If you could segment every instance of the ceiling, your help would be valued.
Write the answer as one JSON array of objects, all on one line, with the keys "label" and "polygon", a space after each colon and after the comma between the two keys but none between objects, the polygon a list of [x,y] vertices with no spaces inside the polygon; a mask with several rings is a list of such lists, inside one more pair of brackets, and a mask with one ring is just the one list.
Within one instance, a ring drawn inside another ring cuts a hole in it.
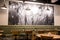
[{"label": "ceiling", "polygon": [[[22,0],[25,1],[31,1],[35,2],[46,3],[53,4],[60,5],[60,0],[59,0],[54,3],[51,2],[51,0],[34,0],[36,1],[32,0]],[[0,0],[0,3],[4,2],[4,0]],[[5,0],[5,1],[6,1],[7,0]]]},{"label": "ceiling", "polygon": [[25,1],[31,1],[43,3],[47,3],[52,4],[60,5],[60,0],[56,1],[57,2],[52,3],[51,0],[34,0],[36,1],[32,0],[22,0]]}]

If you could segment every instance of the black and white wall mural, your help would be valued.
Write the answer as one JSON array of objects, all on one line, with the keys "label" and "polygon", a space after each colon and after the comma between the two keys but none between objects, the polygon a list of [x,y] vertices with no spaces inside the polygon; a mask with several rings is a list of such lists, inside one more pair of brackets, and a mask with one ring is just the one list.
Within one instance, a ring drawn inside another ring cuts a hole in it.
[{"label": "black and white wall mural", "polygon": [[33,2],[24,2],[26,3],[20,2],[14,2],[10,1],[9,4],[9,11],[8,24],[11,25],[54,25],[54,7],[50,5],[43,5],[35,2],[31,3]]}]

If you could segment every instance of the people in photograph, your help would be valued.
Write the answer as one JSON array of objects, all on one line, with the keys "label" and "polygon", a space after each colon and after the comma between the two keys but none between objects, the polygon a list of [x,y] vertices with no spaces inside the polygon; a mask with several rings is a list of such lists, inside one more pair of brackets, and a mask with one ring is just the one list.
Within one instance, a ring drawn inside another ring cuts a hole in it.
[{"label": "people in photograph", "polygon": [[11,2],[9,5],[9,20],[8,21],[9,25],[53,25],[54,23],[54,18],[53,7],[51,6],[44,5],[40,4],[42,5],[38,4],[33,4],[27,3],[23,3],[17,2],[19,3]]}]

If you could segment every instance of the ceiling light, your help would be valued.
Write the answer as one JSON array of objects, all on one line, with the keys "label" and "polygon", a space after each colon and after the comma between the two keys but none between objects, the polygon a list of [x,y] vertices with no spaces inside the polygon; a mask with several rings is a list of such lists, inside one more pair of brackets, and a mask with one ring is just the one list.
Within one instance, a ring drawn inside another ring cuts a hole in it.
[{"label": "ceiling light", "polygon": [[54,3],[59,0],[51,0],[52,3]]}]

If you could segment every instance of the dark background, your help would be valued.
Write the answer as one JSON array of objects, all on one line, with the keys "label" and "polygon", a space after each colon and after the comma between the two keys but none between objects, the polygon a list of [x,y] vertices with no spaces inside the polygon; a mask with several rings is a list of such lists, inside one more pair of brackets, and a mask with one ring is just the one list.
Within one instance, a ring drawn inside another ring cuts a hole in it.
[{"label": "dark background", "polygon": [[[33,2],[35,2],[46,3],[58,5],[60,5],[60,0],[59,0],[54,3],[51,2],[51,0],[37,0]],[[25,1],[34,1],[32,0],[22,0]]]}]

